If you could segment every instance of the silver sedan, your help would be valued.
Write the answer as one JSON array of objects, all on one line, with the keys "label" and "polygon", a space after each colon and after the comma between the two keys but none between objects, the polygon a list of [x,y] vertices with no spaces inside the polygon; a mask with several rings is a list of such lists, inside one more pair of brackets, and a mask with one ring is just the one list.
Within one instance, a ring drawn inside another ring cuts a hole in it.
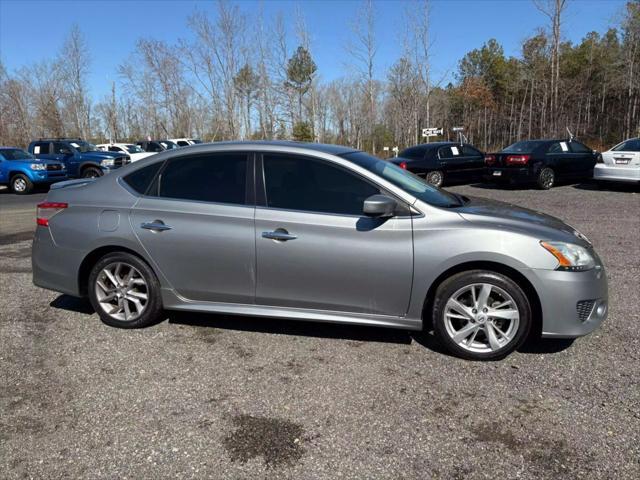
[{"label": "silver sedan", "polygon": [[584,335],[595,329],[607,316],[607,280],[601,261],[586,237],[556,218],[507,204],[455,195],[432,186],[395,165],[346,147],[288,142],[235,142],[199,145],[164,152],[98,178],[56,183],[38,209],[38,225],[33,245],[33,278],[36,285],[75,296],[87,296],[104,323],[121,328],[143,327],[164,319],[163,310],[199,311],[433,331],[441,343],[454,354],[471,359],[499,359],[518,347],[530,334],[567,338]]}]

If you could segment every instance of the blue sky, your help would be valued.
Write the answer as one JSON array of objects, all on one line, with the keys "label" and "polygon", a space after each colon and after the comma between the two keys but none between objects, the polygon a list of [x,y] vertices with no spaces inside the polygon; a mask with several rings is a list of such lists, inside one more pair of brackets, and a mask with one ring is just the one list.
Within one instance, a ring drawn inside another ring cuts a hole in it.
[{"label": "blue sky", "polygon": [[[0,58],[9,71],[36,62],[45,62],[55,56],[73,23],[78,23],[87,40],[92,56],[90,83],[91,95],[98,100],[108,92],[111,81],[118,78],[116,69],[132,52],[138,37],[151,37],[173,43],[179,38],[189,38],[186,19],[196,8],[215,13],[214,0],[129,0],[37,0],[0,0]],[[507,55],[518,55],[521,42],[538,28],[546,26],[547,21],[530,0],[433,0],[431,12],[433,46],[432,51],[433,76],[436,80],[450,77],[463,55],[493,37],[502,44]],[[244,0],[236,2],[243,11],[252,15],[262,3],[267,18],[280,11],[285,12],[292,45],[295,39],[295,6],[303,12],[311,38],[313,54],[323,79],[328,80],[344,75],[348,57],[343,46],[351,34],[350,25],[362,4],[359,0],[349,1],[333,0],[315,1],[264,0],[260,2]],[[575,0],[570,2],[564,21],[563,38],[577,43],[589,31],[604,32],[609,25],[617,24],[625,4],[625,0]],[[376,74],[382,78],[386,69],[400,56],[401,48],[403,2],[399,0],[381,0],[376,2],[378,51]]]}]

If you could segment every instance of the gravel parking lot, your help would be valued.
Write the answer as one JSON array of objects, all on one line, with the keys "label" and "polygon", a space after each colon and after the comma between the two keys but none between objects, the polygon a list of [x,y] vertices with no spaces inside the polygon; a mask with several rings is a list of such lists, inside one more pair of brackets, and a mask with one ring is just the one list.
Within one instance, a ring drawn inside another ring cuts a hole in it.
[{"label": "gravel parking lot", "polygon": [[588,235],[606,264],[610,290],[610,316],[598,332],[576,341],[535,341],[501,362],[475,363],[456,359],[440,351],[428,334],[416,335],[401,331],[196,314],[169,314],[167,322],[135,332],[110,328],[102,324],[86,302],[34,287],[31,281],[30,250],[35,208],[43,193],[21,198],[0,190],[0,477],[7,478],[444,478],[640,478],[640,189],[632,186],[598,190],[588,185],[567,185],[548,191],[488,188],[480,185],[452,187],[458,193],[495,198],[556,215]]}]

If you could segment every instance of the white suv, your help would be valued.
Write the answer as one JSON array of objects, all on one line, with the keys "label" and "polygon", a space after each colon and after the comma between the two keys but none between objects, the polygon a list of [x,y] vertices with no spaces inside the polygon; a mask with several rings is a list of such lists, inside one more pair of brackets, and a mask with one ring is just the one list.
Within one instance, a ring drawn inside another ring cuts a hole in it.
[{"label": "white suv", "polygon": [[167,139],[175,143],[180,147],[203,143],[202,142],[202,141],[198,139],[186,138],[176,138],[172,139]]},{"label": "white suv", "polygon": [[146,152],[139,146],[134,144],[124,143],[110,143],[108,144],[102,144],[96,145],[100,150],[114,152],[124,153],[130,156],[132,162],[142,159],[154,154],[153,152]]},{"label": "white suv", "polygon": [[602,163],[596,163],[594,170],[594,179],[599,180],[629,182],[640,182],[640,138],[633,138],[625,141],[602,153]]}]

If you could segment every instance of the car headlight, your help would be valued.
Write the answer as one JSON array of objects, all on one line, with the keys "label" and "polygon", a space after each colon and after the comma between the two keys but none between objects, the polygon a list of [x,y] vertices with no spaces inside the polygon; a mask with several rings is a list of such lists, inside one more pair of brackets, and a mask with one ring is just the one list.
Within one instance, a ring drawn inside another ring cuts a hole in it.
[{"label": "car headlight", "polygon": [[33,170],[46,170],[46,164],[40,163],[34,163],[30,165],[30,168]]},{"label": "car headlight", "polygon": [[106,167],[110,167],[114,166],[114,159],[103,159],[100,163],[101,165]]},{"label": "car headlight", "polygon": [[541,246],[551,253],[557,259],[559,263],[557,270],[579,271],[583,271],[591,269],[595,267],[595,259],[587,249],[581,246],[574,244],[562,242],[552,242],[540,241]]}]

